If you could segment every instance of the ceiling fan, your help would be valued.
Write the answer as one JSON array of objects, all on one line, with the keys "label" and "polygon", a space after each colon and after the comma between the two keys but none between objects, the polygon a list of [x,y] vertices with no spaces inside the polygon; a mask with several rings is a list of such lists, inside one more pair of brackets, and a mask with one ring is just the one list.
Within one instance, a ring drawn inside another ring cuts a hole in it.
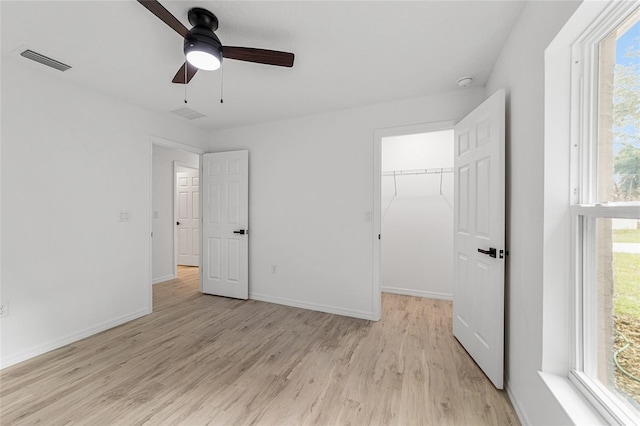
[{"label": "ceiling fan", "polygon": [[294,60],[294,53],[254,48],[223,46],[218,38],[214,33],[218,27],[218,18],[211,12],[202,8],[191,8],[188,13],[188,19],[193,27],[190,31],[165,8],[156,0],[139,0],[137,1],[184,38],[184,50],[186,61],[173,78],[172,83],[188,84],[199,69],[214,70],[219,68],[223,58],[231,59],[277,66],[292,67]]}]

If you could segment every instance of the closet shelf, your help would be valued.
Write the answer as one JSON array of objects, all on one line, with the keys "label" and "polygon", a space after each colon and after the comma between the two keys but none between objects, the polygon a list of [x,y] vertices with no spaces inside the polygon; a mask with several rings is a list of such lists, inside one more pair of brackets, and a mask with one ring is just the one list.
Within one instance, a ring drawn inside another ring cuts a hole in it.
[{"label": "closet shelf", "polygon": [[402,170],[388,171],[382,172],[382,176],[394,176],[411,175],[432,174],[453,173],[454,168],[450,167],[448,168],[438,168],[422,169],[406,170]]},{"label": "closet shelf", "polygon": [[399,176],[406,176],[427,175],[431,174],[435,175],[439,175],[439,194],[442,195],[443,193],[443,174],[453,173],[454,169],[451,167],[448,168],[435,168],[425,169],[403,170],[399,170],[382,172],[382,176],[393,177],[394,191],[394,196],[398,196],[398,183],[396,178]]}]

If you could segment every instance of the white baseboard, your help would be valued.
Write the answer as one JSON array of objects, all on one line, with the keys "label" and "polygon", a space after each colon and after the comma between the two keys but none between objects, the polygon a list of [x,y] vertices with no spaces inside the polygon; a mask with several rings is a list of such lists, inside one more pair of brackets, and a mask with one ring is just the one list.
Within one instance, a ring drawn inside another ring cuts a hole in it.
[{"label": "white baseboard", "polygon": [[381,291],[383,292],[403,295],[420,297],[427,298],[447,300],[453,300],[453,294],[426,291],[400,288],[395,287],[381,286]]},{"label": "white baseboard", "polygon": [[505,384],[505,389],[513,407],[520,422],[522,426],[527,426],[531,424],[527,415],[525,411],[518,400],[513,393],[511,387],[510,389],[509,383],[506,376],[504,380]]},{"label": "white baseboard", "polygon": [[171,280],[176,278],[176,275],[172,274],[171,274],[160,277],[152,279],[152,284],[154,285],[163,282]]},{"label": "white baseboard", "polygon": [[45,353],[59,348],[83,339],[141,317],[152,312],[146,308],[130,314],[124,315],[68,335],[61,338],[16,354],[0,359],[0,370],[35,357]]},{"label": "white baseboard", "polygon": [[372,312],[367,312],[363,311],[346,309],[333,306],[319,304],[272,296],[249,292],[249,299],[300,308],[345,316],[369,320],[375,320]]}]

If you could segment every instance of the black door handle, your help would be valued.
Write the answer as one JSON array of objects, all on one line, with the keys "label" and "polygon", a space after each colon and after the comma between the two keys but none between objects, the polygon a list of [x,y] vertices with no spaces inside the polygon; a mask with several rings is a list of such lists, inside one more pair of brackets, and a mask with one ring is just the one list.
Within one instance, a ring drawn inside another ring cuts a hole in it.
[{"label": "black door handle", "polygon": [[495,258],[497,257],[497,250],[494,248],[489,248],[489,250],[483,250],[479,248],[478,247],[477,251],[483,254],[489,255],[490,257]]},{"label": "black door handle", "polygon": [[176,222],[176,225],[180,225],[180,222]]},{"label": "black door handle", "polygon": [[242,229],[238,231],[233,231],[234,234],[239,234],[243,235],[245,234],[245,230],[243,229]]}]

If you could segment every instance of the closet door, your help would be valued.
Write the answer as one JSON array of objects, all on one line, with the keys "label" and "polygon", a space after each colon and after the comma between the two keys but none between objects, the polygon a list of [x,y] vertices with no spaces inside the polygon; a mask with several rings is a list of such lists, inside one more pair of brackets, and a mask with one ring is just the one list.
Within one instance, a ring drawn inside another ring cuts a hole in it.
[{"label": "closet door", "polygon": [[454,188],[455,194],[454,223],[454,276],[453,333],[497,388],[503,389],[504,331],[504,291],[505,221],[504,206],[505,146],[504,125],[505,121],[504,90],[499,90],[455,126]]}]

